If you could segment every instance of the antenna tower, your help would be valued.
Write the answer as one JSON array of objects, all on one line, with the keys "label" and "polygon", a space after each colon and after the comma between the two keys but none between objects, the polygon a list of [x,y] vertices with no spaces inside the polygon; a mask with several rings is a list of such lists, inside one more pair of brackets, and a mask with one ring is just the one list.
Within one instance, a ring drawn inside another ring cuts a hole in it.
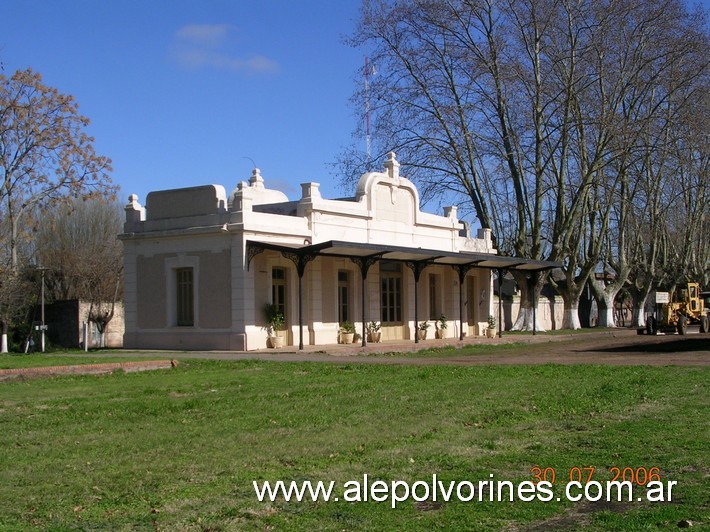
[{"label": "antenna tower", "polygon": [[370,106],[369,83],[369,78],[371,74],[371,68],[369,64],[369,60],[367,56],[365,56],[364,78],[365,88],[365,110],[366,132],[366,141],[367,169],[369,172],[371,169],[371,162],[372,160],[371,151],[370,116]]}]

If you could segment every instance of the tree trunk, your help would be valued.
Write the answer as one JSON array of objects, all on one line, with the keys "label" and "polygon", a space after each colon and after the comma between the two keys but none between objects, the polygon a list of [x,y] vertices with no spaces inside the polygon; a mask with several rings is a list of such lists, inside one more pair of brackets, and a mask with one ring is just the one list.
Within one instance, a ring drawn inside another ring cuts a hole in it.
[{"label": "tree trunk", "polygon": [[2,328],[0,344],[0,353],[8,353],[8,337],[9,327],[7,322],[2,322]]},{"label": "tree trunk", "polygon": [[[513,331],[529,331],[546,332],[540,323],[539,300],[540,294],[548,276],[546,275],[538,275],[537,282],[533,284],[528,282],[527,274],[513,271],[512,274],[520,290],[520,306],[517,318],[510,330]],[[533,311],[534,301],[538,303],[535,324],[533,321]]]},{"label": "tree trunk", "polygon": [[646,327],[645,310],[648,298],[651,291],[651,283],[645,283],[641,287],[632,284],[629,290],[629,292],[632,298],[633,307],[632,316],[632,327]]},{"label": "tree trunk", "polygon": [[577,330],[581,328],[578,311],[578,297],[576,300],[568,302],[565,298],[565,305],[563,317],[563,326],[562,328],[566,329]]},{"label": "tree trunk", "polygon": [[110,311],[102,311],[101,307],[103,302],[98,302],[98,308],[95,308],[93,301],[91,302],[88,315],[88,323],[92,322],[96,324],[97,329],[99,333],[99,348],[105,348],[106,329],[113,317],[115,312],[115,304],[118,296],[118,292],[120,284],[120,279],[117,278],[115,286],[114,295],[111,304]]},{"label": "tree trunk", "polygon": [[544,332],[547,330],[541,326],[540,319],[540,312],[538,311],[535,317],[535,326],[533,330],[533,307],[525,308],[521,306],[519,310],[518,316],[511,330],[512,331],[522,331],[531,332],[534,330],[537,332]]},{"label": "tree trunk", "polygon": [[590,279],[590,284],[594,297],[597,302],[598,310],[598,317],[597,326],[602,327],[616,327],[614,316],[614,306],[615,300],[620,288],[617,283],[606,285],[603,280]]},{"label": "tree trunk", "polygon": [[563,299],[564,305],[562,328],[576,330],[581,328],[581,325],[578,311],[580,298],[589,277],[589,270],[576,277],[569,271],[564,271],[566,279],[566,283],[555,283],[552,278],[554,287]]},{"label": "tree trunk", "polygon": [[604,292],[604,296],[597,300],[598,308],[598,317],[597,326],[604,328],[612,328],[616,326],[614,315],[614,299],[608,293]]},{"label": "tree trunk", "polygon": [[638,307],[635,303],[632,312],[632,327],[638,328],[642,328],[646,326],[645,313],[643,307]]},{"label": "tree trunk", "polygon": [[8,189],[6,193],[7,207],[7,216],[10,227],[10,243],[11,271],[13,274],[17,274],[19,264],[17,248],[18,228],[13,202],[12,192]]},{"label": "tree trunk", "polygon": [[[568,286],[562,291],[558,286],[558,290],[564,301],[564,307],[562,327],[564,329],[576,330],[581,328],[581,325],[578,312],[579,302],[582,290],[577,283],[569,283]],[[571,288],[569,285],[570,284],[574,285]]]}]

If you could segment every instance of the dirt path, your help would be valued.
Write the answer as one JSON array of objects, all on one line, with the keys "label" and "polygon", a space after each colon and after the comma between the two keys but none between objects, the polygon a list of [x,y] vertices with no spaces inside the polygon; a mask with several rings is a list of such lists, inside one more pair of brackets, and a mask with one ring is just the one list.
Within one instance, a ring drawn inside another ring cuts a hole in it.
[{"label": "dirt path", "polygon": [[177,366],[179,361],[165,359],[155,360],[108,363],[88,364],[53,366],[41,366],[26,368],[20,368],[0,369],[0,381],[44,377],[60,375],[76,375],[101,374],[112,373],[118,370],[126,372],[132,372],[147,371],[161,369],[169,369]]},{"label": "dirt path", "polygon": [[[344,363],[403,364],[427,365],[432,364],[484,365],[493,364],[588,364],[627,365],[681,365],[710,366],[710,334],[700,334],[694,331],[687,335],[650,336],[638,335],[632,330],[618,330],[562,335],[508,335],[501,339],[466,339],[463,343],[456,340],[429,340],[418,343],[406,342],[371,344],[364,348],[358,345],[308,346],[301,352],[290,346],[279,350],[268,349],[246,352],[166,352],[160,351],[140,352],[124,351],[127,356],[166,357],[180,359],[265,360],[278,361],[314,361]],[[465,355],[443,352],[427,354],[407,354],[418,350],[447,346],[464,347],[478,344],[491,345],[503,344],[495,349]]]}]

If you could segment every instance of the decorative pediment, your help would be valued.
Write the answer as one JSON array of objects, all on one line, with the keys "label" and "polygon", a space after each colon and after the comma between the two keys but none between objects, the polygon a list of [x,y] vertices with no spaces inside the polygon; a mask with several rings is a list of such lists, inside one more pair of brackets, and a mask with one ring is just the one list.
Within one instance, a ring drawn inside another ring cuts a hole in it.
[{"label": "decorative pediment", "polygon": [[419,197],[417,189],[413,183],[399,174],[400,163],[396,159],[395,152],[389,152],[384,172],[372,172],[364,174],[360,179],[357,186],[356,201],[366,204],[368,211],[375,220],[411,224],[416,223],[419,217]]}]

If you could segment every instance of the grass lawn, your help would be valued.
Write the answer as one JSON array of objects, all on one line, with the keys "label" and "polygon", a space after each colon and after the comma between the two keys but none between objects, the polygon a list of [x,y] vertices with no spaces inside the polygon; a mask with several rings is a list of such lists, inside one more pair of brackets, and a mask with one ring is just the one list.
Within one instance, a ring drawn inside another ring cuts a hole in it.
[{"label": "grass lawn", "polygon": [[[708,436],[710,369],[691,367],[519,366],[473,367],[205,361],[188,361],[171,370],[97,376],[69,376],[0,384],[0,529],[151,529],[170,530],[299,529],[303,530],[486,529],[571,529],[584,526],[600,529],[672,529],[682,519],[709,526],[708,496],[710,472]],[[258,502],[251,481],[336,481],[335,495],[343,496],[346,481],[371,479],[431,482],[433,473],[442,481],[510,480],[516,482],[531,480],[534,466],[556,469],[555,493],[560,495],[571,468],[595,466],[594,480],[610,480],[610,467],[657,468],[663,481],[676,481],[672,502],[574,503],[565,501],[535,502],[402,502],[393,510],[390,502]]]}]

